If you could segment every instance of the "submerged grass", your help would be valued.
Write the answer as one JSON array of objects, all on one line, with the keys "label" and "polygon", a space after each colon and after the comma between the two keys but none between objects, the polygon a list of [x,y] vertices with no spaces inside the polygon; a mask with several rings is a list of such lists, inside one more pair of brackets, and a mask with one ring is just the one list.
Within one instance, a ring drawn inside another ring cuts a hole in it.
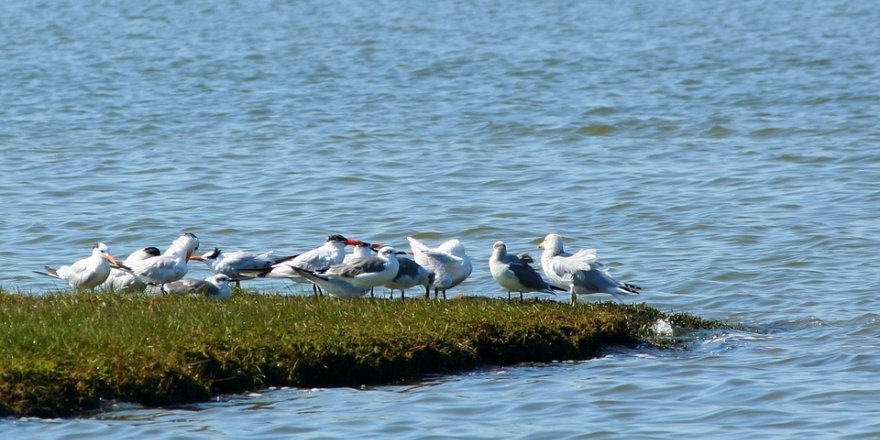
[{"label": "submerged grass", "polygon": [[241,392],[271,386],[353,386],[396,382],[429,374],[467,370],[483,365],[593,358],[610,345],[634,345],[651,341],[651,326],[661,317],[684,329],[718,328],[725,324],[682,314],[669,316],[645,305],[584,304],[573,307],[553,301],[513,302],[478,297],[445,301],[338,300],[308,297],[243,293],[223,302],[191,297],[71,293],[36,296],[0,292],[0,416],[64,417],[100,408],[105,401],[125,401],[151,406],[174,405],[208,400],[213,394]]}]

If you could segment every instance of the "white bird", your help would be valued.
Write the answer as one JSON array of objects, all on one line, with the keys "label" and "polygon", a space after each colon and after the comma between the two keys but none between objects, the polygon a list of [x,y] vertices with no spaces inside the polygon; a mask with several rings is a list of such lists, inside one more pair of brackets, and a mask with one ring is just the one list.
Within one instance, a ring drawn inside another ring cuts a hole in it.
[{"label": "white bird", "polygon": [[[502,241],[496,241],[493,245],[493,251],[489,260],[489,267],[492,276],[500,286],[508,291],[508,301],[512,292],[520,292],[520,300],[523,301],[523,292],[541,292],[555,294],[553,286],[547,283],[529,264],[531,257],[526,254],[521,257],[508,254],[506,244]],[[566,289],[556,288],[563,291]]]},{"label": "white bird", "polygon": [[399,265],[393,247],[383,247],[378,251],[378,255],[351,259],[350,262],[332,266],[327,270],[320,272],[316,272],[296,267],[292,267],[295,272],[333,296],[344,298],[362,297],[374,287],[385,284],[390,281],[396,276]]},{"label": "white bird", "polygon": [[567,287],[571,294],[571,303],[576,304],[576,294],[609,293],[619,300],[623,297],[639,294],[641,288],[635,285],[618,281],[611,276],[607,268],[601,263],[597,261],[596,251],[592,249],[582,249],[574,254],[564,252],[562,239],[558,234],[552,233],[547,235],[538,247],[544,249],[541,259],[542,268],[545,274],[552,284]]},{"label": "white bird", "polygon": [[231,291],[230,278],[224,274],[215,274],[208,277],[204,280],[188,279],[184,279],[162,284],[149,286],[149,291],[153,293],[180,295],[196,295],[205,296],[211,299],[227,299],[231,297]]},{"label": "white bird", "polygon": [[70,287],[75,290],[82,289],[92,289],[104,282],[110,274],[111,268],[111,264],[118,266],[119,264],[115,258],[109,253],[109,249],[106,244],[99,242],[93,248],[90,256],[79,260],[70,265],[64,265],[56,269],[45,265],[46,273],[35,271],[35,273],[61,279],[67,282]]},{"label": "white bird", "polygon": [[442,292],[445,300],[447,290],[461,283],[471,274],[472,268],[471,260],[466,254],[464,247],[458,239],[448,240],[436,248],[432,249],[420,241],[412,237],[407,237],[413,252],[414,260],[434,273],[434,280],[431,284],[437,298],[438,292]]},{"label": "white bird", "polygon": [[[354,245],[351,253],[345,254],[342,264],[346,264],[349,263],[355,259],[360,258],[374,256],[382,246],[380,243],[370,243],[359,241]],[[370,297],[375,297],[372,287],[370,290]]]},{"label": "white bird", "polygon": [[[147,285],[140,281],[131,271],[113,267],[108,277],[102,284],[101,287],[115,292],[143,290]],[[161,255],[160,249],[153,247],[146,247],[131,253],[122,263],[124,266],[128,267],[136,262],[152,257]]]},{"label": "white bird", "polygon": [[229,253],[223,253],[220,249],[214,248],[211,252],[207,252],[201,256],[202,261],[214,272],[224,274],[237,283],[241,280],[245,280],[255,278],[258,273],[272,269],[272,265],[291,257],[274,257],[271,251],[259,254],[242,251],[236,251]]},{"label": "white bird", "polygon": [[193,234],[188,232],[175,239],[166,251],[161,255],[134,262],[130,265],[131,272],[142,282],[146,284],[164,284],[179,280],[187,274],[187,261],[192,260],[201,260],[201,257],[193,257],[193,252],[199,248],[199,239]]},{"label": "white bird", "polygon": [[294,266],[292,269],[297,275],[319,287],[329,295],[340,298],[355,298],[363,296],[371,289],[369,288],[355,286],[343,279],[339,278],[332,278],[312,271],[299,268]]},{"label": "white bird", "polygon": [[352,253],[345,254],[343,259],[342,264],[348,263],[354,259],[358,258],[374,256],[382,246],[380,243],[370,243],[359,241],[353,246]]},{"label": "white bird", "polygon": [[[295,256],[287,260],[278,262],[266,270],[258,272],[255,276],[271,278],[284,278],[296,281],[303,280],[302,275],[295,270],[296,267],[311,272],[315,272],[325,270],[334,265],[342,264],[345,254],[344,246],[359,244],[358,240],[348,239],[341,235],[335,234],[327,237],[323,245]],[[319,293],[317,284],[313,284],[315,288],[315,295]]]},{"label": "white bird", "polygon": [[345,264],[336,265],[318,274],[326,278],[343,280],[356,287],[367,288],[367,289],[383,285],[393,280],[398,275],[399,264],[394,248],[387,246],[381,248],[376,256],[356,258]]},{"label": "white bird", "polygon": [[405,289],[417,286],[424,286],[427,298],[430,293],[430,287],[434,280],[434,273],[411,259],[404,257],[397,256],[399,267],[398,274],[392,281],[385,284],[385,287],[391,290],[392,299],[394,290],[401,290],[401,299],[405,299]]}]

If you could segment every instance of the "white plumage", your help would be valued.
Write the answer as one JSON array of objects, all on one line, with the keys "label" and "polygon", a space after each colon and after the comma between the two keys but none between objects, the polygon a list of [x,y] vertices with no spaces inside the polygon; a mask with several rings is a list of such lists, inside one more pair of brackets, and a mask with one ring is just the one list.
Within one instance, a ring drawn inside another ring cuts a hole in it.
[{"label": "white plumage", "polygon": [[115,265],[119,264],[113,256],[109,253],[109,249],[106,244],[99,242],[93,248],[90,256],[79,260],[69,265],[64,265],[56,269],[45,265],[46,272],[35,272],[37,273],[61,279],[67,282],[70,287],[75,290],[80,289],[92,289],[98,286],[106,280],[110,273],[111,267],[111,263]]},{"label": "white plumage", "polygon": [[472,273],[472,263],[460,241],[456,239],[448,240],[436,248],[430,248],[420,241],[412,237],[407,237],[413,252],[414,260],[434,273],[434,280],[431,285],[435,292],[435,298],[441,291],[445,299],[447,290],[463,282]]},{"label": "white plumage", "polygon": [[130,267],[132,273],[142,282],[146,284],[164,284],[179,280],[187,274],[187,262],[191,259],[200,260],[200,257],[192,257],[193,252],[199,248],[199,240],[193,233],[184,233],[174,241],[162,255],[147,258],[133,263]]},{"label": "white plumage", "polygon": [[[117,268],[111,268],[110,273],[106,280],[102,283],[101,287],[116,292],[126,291],[130,292],[134,291],[143,290],[147,285],[142,282],[129,270]],[[136,262],[149,258],[161,255],[159,249],[154,247],[146,247],[131,253],[122,263],[124,266],[129,267]]]},{"label": "white plumage", "polygon": [[610,294],[619,300],[623,297],[639,294],[641,288],[635,285],[618,281],[611,276],[608,268],[596,260],[597,256],[595,250],[589,249],[583,249],[573,254],[566,253],[563,248],[562,238],[558,234],[552,233],[547,235],[538,247],[544,249],[541,259],[543,271],[552,284],[567,287],[571,294],[571,303],[576,303],[576,294],[586,294],[605,293]]}]

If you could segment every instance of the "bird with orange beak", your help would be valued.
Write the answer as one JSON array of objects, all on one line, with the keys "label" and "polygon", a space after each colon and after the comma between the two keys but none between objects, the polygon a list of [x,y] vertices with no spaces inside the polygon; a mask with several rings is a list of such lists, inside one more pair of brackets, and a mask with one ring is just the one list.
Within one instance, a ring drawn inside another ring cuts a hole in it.
[{"label": "bird with orange beak", "polygon": [[69,265],[64,265],[56,269],[45,265],[46,272],[36,272],[36,273],[64,280],[73,290],[86,289],[92,289],[104,282],[108,277],[111,271],[111,264],[115,266],[120,266],[117,260],[109,253],[109,247],[105,244],[99,241],[93,248],[90,256],[79,260]]}]

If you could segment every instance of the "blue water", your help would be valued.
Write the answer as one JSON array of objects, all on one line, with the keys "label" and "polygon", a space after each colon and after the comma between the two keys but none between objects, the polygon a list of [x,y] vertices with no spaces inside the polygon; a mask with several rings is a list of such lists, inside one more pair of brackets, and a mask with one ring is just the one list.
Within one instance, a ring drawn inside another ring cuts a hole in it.
[{"label": "blue water", "polygon": [[[0,287],[37,294],[66,287],[31,271],[80,259],[100,239],[119,257],[147,245],[164,248],[183,230],[197,233],[203,248],[295,253],[318,245],[330,232],[406,248],[405,236],[417,234],[431,244],[458,237],[476,262],[473,275],[450,294],[507,296],[489,277],[487,260],[493,241],[503,239],[512,252],[531,251],[547,232],[562,233],[569,249],[594,248],[617,277],[645,287],[639,300],[658,308],[744,323],[755,332],[725,332],[698,337],[683,351],[616,350],[594,361],[506,367],[432,378],[422,383],[364,389],[266,390],[186,408],[150,409],[125,406],[104,413],[65,420],[5,419],[0,431],[11,438],[287,438],[291,437],[656,438],[877,438],[880,434],[880,270],[880,9],[872,2],[817,1],[775,2],[409,2],[130,2],[6,0],[0,4]],[[249,288],[297,294],[308,287],[254,280]],[[192,264],[190,277],[207,276],[207,269]]]}]

